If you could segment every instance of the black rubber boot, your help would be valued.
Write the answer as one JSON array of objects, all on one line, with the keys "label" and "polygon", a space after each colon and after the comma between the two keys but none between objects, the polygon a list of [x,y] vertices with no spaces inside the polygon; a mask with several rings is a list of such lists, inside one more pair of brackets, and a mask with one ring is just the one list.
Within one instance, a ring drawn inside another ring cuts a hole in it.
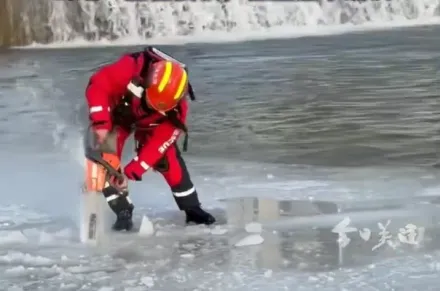
[{"label": "black rubber boot", "polygon": [[109,186],[102,191],[107,200],[108,204],[112,211],[116,214],[117,218],[113,226],[113,230],[119,231],[124,230],[128,231],[132,229],[133,225],[132,217],[134,206],[130,201],[128,197],[128,193],[127,191],[119,193],[114,187]]},{"label": "black rubber boot", "polygon": [[117,213],[117,217],[116,221],[113,225],[112,229],[116,231],[120,231],[124,230],[129,231],[131,230],[133,226],[132,215],[134,208],[132,204],[128,209],[124,209],[119,211],[119,213]]},{"label": "black rubber boot", "polygon": [[200,224],[210,225],[214,223],[216,221],[214,217],[209,213],[205,211],[199,206],[191,208],[185,210],[186,216],[186,222],[187,224],[191,223]]}]

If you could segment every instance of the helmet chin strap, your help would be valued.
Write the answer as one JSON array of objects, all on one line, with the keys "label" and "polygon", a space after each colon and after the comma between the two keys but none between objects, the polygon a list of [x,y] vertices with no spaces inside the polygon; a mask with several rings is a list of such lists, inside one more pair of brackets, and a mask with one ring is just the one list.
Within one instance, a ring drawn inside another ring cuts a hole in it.
[{"label": "helmet chin strap", "polygon": [[143,95],[145,91],[144,87],[138,86],[132,82],[131,82],[127,85],[127,89],[136,97],[140,99],[141,103],[141,107],[143,107],[144,111],[148,111],[148,109],[151,109],[155,111],[164,116],[166,116],[166,112],[165,111],[157,110],[150,106],[147,101],[146,98],[142,98]]}]

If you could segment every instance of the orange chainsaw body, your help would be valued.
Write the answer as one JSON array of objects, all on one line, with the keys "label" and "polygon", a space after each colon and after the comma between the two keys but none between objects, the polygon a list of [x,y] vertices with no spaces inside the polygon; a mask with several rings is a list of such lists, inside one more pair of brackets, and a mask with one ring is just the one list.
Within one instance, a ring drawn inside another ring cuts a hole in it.
[{"label": "orange chainsaw body", "polygon": [[[97,163],[86,158],[85,163],[86,161],[85,174],[85,192],[101,192],[105,188],[109,178],[107,169],[103,166]],[[120,161],[119,157],[115,154],[111,153],[102,153],[102,159],[105,161],[115,169],[118,170],[120,169]]]}]

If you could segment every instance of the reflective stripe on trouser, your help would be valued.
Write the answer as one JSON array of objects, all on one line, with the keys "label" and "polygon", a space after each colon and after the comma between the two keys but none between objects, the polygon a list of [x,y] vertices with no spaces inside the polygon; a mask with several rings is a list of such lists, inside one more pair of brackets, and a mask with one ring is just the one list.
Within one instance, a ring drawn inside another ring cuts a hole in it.
[{"label": "reflective stripe on trouser", "polygon": [[154,167],[154,169],[161,173],[170,187],[177,205],[181,211],[190,208],[195,207],[200,205],[197,192],[192,182],[185,163],[177,146],[173,144],[167,151],[164,156]]},{"label": "reflective stripe on trouser", "polygon": [[107,185],[103,190],[103,194],[109,206],[114,213],[117,214],[123,210],[133,208],[133,204],[131,200],[128,195],[130,194],[128,192],[118,193],[118,190],[113,187],[109,185]]}]

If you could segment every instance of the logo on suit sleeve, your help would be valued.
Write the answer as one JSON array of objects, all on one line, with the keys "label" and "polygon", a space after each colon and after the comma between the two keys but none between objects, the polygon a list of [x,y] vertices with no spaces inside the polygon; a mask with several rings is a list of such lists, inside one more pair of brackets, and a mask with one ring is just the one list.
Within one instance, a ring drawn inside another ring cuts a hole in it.
[{"label": "logo on suit sleeve", "polygon": [[169,146],[173,144],[177,139],[180,131],[177,129],[175,129],[170,139],[164,142],[159,148],[159,151],[162,155],[169,147]]}]

